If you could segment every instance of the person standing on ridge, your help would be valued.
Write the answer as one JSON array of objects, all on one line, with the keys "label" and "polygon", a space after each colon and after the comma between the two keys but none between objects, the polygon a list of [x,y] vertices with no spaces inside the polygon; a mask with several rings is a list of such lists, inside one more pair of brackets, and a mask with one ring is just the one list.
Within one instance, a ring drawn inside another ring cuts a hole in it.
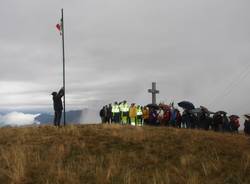
[{"label": "person standing on ridge", "polygon": [[132,103],[129,109],[129,116],[131,125],[134,126],[136,125],[136,123],[137,109],[135,103]]},{"label": "person standing on ridge", "polygon": [[144,106],[146,107],[143,107],[143,124],[148,124],[149,115],[149,111],[148,107]]},{"label": "person standing on ridge", "polygon": [[112,106],[112,122],[116,123],[117,125],[119,122],[120,116],[119,118],[120,114],[120,111],[118,102],[115,102]]},{"label": "person standing on ridge", "polygon": [[111,124],[112,122],[112,106],[110,103],[107,108],[107,120],[108,124]]},{"label": "person standing on ridge", "polygon": [[64,88],[62,87],[57,94],[57,92],[52,92],[51,95],[53,96],[53,100],[54,114],[54,125],[56,126],[60,126],[61,119],[63,107],[62,103],[62,99],[61,99],[64,95]]},{"label": "person standing on ridge", "polygon": [[244,133],[249,136],[250,136],[250,116],[249,115],[245,115],[246,119],[244,123]]},{"label": "person standing on ridge", "polygon": [[124,124],[128,124],[129,112],[129,106],[127,102],[127,101],[124,100],[121,104],[120,106],[121,116],[121,123]]},{"label": "person standing on ridge", "polygon": [[143,116],[142,118],[143,115],[142,108],[139,104],[136,108],[137,108],[136,111],[137,109],[136,123],[137,126],[142,126],[143,124]]},{"label": "person standing on ridge", "polygon": [[108,122],[107,115],[108,108],[107,105],[106,106],[102,106],[104,107],[100,110],[99,114],[101,118],[101,122],[103,123],[107,123]]}]

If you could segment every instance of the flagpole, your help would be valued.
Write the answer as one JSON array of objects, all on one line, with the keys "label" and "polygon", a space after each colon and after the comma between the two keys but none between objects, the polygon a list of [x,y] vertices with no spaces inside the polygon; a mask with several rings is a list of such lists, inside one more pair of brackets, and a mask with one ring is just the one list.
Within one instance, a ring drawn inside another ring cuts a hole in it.
[{"label": "flagpole", "polygon": [[62,52],[63,56],[63,82],[64,94],[63,98],[64,104],[63,102],[64,108],[63,114],[64,116],[64,127],[66,124],[66,111],[65,98],[66,94],[65,81],[65,56],[64,41],[64,22],[63,9],[61,9],[61,18],[62,34],[62,50],[63,54]]}]

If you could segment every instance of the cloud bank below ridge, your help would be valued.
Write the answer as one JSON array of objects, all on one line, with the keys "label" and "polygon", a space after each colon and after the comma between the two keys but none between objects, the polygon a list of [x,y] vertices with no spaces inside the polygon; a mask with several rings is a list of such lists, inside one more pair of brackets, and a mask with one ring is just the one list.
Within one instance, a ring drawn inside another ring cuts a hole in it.
[{"label": "cloud bank below ridge", "polygon": [[39,122],[35,121],[35,117],[39,116],[39,114],[27,114],[20,112],[12,112],[4,115],[0,115],[0,127],[3,126],[22,126],[36,124],[40,124]]}]

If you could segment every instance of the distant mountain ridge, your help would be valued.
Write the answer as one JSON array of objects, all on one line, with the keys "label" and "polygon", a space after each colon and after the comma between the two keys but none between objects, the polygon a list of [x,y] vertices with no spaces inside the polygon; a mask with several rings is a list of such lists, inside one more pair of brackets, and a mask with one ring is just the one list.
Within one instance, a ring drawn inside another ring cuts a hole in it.
[{"label": "distant mountain ridge", "polygon": [[[86,109],[82,109],[84,110],[73,110],[66,112],[66,120],[67,124],[72,124],[89,123],[97,123],[101,120],[98,119],[98,112],[94,110]],[[40,124],[52,124],[54,119],[54,114],[50,113],[43,113],[41,114],[35,118],[35,122],[36,121],[40,122]],[[62,113],[62,118],[61,122],[63,122],[63,115]]]}]

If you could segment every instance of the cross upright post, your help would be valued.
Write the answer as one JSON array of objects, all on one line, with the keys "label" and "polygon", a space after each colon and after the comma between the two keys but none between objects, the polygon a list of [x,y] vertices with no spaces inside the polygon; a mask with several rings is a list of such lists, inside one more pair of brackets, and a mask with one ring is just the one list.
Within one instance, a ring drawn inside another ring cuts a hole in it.
[{"label": "cross upright post", "polygon": [[159,90],[156,90],[156,82],[152,82],[152,89],[148,89],[148,92],[151,93],[152,93],[152,104],[156,104],[156,94],[159,94]]}]

